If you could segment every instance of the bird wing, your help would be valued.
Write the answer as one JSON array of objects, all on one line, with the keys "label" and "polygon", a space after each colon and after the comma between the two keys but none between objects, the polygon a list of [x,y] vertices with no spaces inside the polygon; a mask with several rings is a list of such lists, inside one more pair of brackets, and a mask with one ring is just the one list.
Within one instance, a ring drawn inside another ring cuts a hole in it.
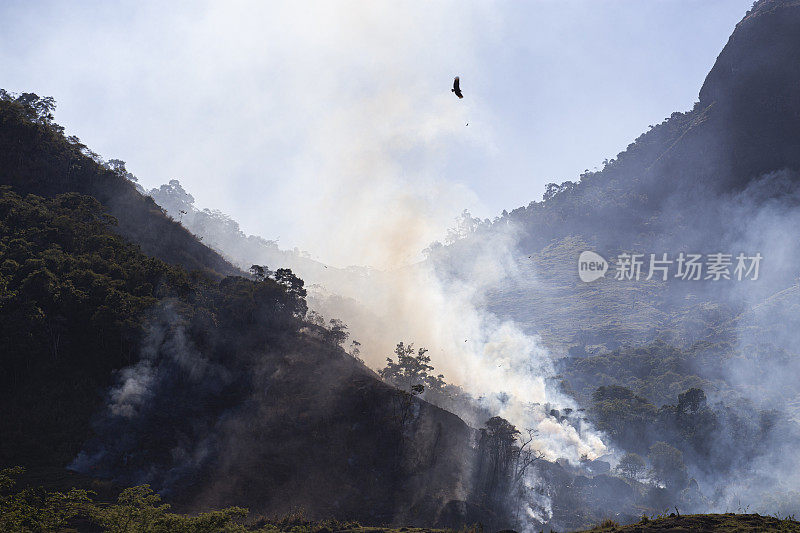
[{"label": "bird wing", "polygon": [[457,75],[454,79],[452,92],[454,92],[458,98],[463,98],[463,96],[461,92],[460,87],[459,77]]}]

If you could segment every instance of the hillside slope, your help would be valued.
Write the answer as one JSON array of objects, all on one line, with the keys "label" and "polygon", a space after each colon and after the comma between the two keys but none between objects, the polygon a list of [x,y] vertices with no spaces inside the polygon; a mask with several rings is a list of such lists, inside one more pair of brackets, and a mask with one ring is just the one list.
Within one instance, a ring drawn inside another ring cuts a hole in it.
[{"label": "hillside slope", "polygon": [[[703,213],[698,211],[713,197],[744,190],[748,184],[767,173],[788,169],[796,171],[800,169],[800,61],[800,5],[794,0],[761,0],[736,27],[699,91],[699,100],[691,111],[675,113],[639,137],[600,171],[582,175],[580,181],[551,187],[543,201],[511,211],[509,220],[528,228],[520,244],[525,251],[539,249],[550,241],[572,234],[580,234],[599,247],[625,246],[658,236],[662,242],[685,244]],[[675,216],[675,207],[680,207],[681,218]]]},{"label": "hillside slope", "polygon": [[384,524],[402,518],[433,522],[448,500],[467,497],[459,488],[466,477],[472,430],[455,416],[392,388],[341,349],[328,330],[305,322],[302,282],[290,274],[260,281],[231,276],[218,281],[148,257],[113,233],[113,223],[93,198],[72,193],[47,199],[30,195],[24,198],[4,187],[0,193],[0,336],[3,348],[0,399],[4,414],[0,421],[0,464],[29,466],[65,466],[124,484],[148,483],[190,509],[241,503],[256,511],[282,513],[301,506],[315,516],[347,516]]},{"label": "hillside slope", "polygon": [[124,177],[104,167],[87,154],[88,150],[74,138],[66,139],[62,133],[63,129],[53,123],[49,110],[42,110],[27,101],[32,99],[14,99],[5,93],[7,98],[0,98],[0,185],[9,185],[22,194],[30,193],[47,197],[72,192],[94,196],[118,221],[115,231],[127,239],[140,245],[145,253],[191,270],[205,270],[220,275],[240,274],[237,269],[199,241],[179,224],[168,217],[150,198],[139,193],[131,182]]},{"label": "hillside slope", "polygon": [[248,505],[254,512],[281,513],[301,506],[313,516],[358,518],[376,524],[402,519],[434,523],[447,502],[467,498],[473,430],[454,415],[389,386],[340,347],[343,337],[307,320],[304,282],[285,269],[258,280],[236,276],[238,271],[166,215],[150,198],[142,196],[127,179],[95,162],[75,140],[65,139],[47,112],[10,98],[0,99],[0,324],[1,366],[0,464],[43,468],[66,467],[123,484],[148,483],[189,510],[227,504]]},{"label": "hillside slope", "polygon": [[[764,513],[800,511],[794,467],[800,387],[795,379],[800,342],[795,318],[800,299],[796,288],[800,250],[795,230],[800,220],[800,1],[762,0],[739,22],[700,90],[698,102],[689,111],[675,113],[640,136],[600,171],[583,174],[578,181],[549,185],[543,200],[514,210],[490,224],[479,224],[471,235],[451,245],[433,249],[430,259],[444,276],[466,276],[474,270],[473,257],[512,236],[510,274],[481,294],[489,311],[523,326],[527,333],[540,336],[557,359],[558,380],[618,448],[636,454],[651,469],[653,448],[669,451],[681,476],[672,485],[687,494],[697,487],[704,503],[696,509],[728,510],[737,497]],[[698,280],[678,278],[679,254],[700,254],[705,269],[712,254],[726,254],[733,259],[728,278],[710,279],[706,269]],[[584,250],[597,252],[610,263],[605,277],[587,284],[579,279],[578,258]],[[762,257],[758,279],[735,279],[734,264],[737,254]],[[635,279],[614,276],[623,253],[642,255],[641,276]],[[664,253],[671,261],[667,279],[648,277],[650,257],[661,259]],[[686,408],[689,396],[700,400],[695,411]],[[737,453],[748,446],[753,451],[744,462]]]},{"label": "hillside slope", "polygon": [[[541,334],[558,353],[613,350],[623,344],[644,344],[660,338],[686,346],[703,339],[722,322],[793,284],[797,275],[795,265],[800,253],[785,229],[795,224],[800,184],[800,24],[800,5],[794,0],[760,0],[738,25],[706,78],[692,111],[675,113],[640,136],[598,172],[588,172],[575,181],[549,185],[543,201],[516,208],[489,226],[481,226],[472,237],[437,250],[432,258],[446,270],[468,259],[482,242],[502,239],[514,227],[517,274],[494,287],[489,307],[495,314],[515,320],[530,332]],[[758,251],[765,257],[759,282],[750,285],[666,282],[613,283],[615,257],[622,253],[668,254],[673,261],[679,252],[731,253]],[[579,281],[576,275],[578,254],[593,249],[612,263],[607,277],[589,285]]]},{"label": "hillside slope", "polygon": [[606,532],[653,533],[661,532],[732,533],[762,533],[795,532],[800,531],[800,522],[790,518],[783,519],[755,514],[739,514],[730,513],[722,514],[672,516],[643,521],[637,524],[624,526],[612,525],[605,527],[598,527],[587,531],[607,533]]}]

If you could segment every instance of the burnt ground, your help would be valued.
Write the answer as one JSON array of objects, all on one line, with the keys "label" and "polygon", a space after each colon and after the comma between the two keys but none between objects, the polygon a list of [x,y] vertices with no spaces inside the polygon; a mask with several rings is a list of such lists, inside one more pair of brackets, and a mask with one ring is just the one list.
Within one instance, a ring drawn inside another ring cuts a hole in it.
[{"label": "burnt ground", "polygon": [[610,524],[604,527],[599,526],[587,531],[600,532],[648,533],[653,532],[734,532],[740,533],[759,532],[800,532],[800,523],[792,518],[780,518],[755,514],[704,514],[680,516],[674,516],[652,519],[635,524],[624,526],[612,525]]}]

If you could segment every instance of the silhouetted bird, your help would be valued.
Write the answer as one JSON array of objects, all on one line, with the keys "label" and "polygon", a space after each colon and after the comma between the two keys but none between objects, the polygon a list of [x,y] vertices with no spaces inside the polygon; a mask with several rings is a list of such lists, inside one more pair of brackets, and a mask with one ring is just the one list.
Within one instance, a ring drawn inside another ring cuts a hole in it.
[{"label": "silhouetted bird", "polygon": [[457,97],[459,98],[463,98],[463,94],[461,92],[459,82],[459,78],[460,77],[456,76],[453,83],[453,87],[450,92],[454,92]]}]

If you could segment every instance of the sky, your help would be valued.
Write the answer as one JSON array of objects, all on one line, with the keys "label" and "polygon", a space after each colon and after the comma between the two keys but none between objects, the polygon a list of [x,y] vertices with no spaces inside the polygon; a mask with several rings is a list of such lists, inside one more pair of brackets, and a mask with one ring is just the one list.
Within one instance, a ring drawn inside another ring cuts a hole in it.
[{"label": "sky", "polygon": [[[6,0],[0,3],[0,88],[55,97],[57,102],[56,121],[106,159],[121,158],[147,189],[178,178],[201,208],[221,209],[240,222],[244,231],[277,240],[283,248],[298,247],[333,265],[364,264],[383,267],[410,260],[430,241],[441,238],[463,208],[488,219],[541,198],[546,183],[568,181],[614,157],[643,132],[675,111],[690,110],[708,70],[752,0],[560,0],[471,2],[467,1],[213,2],[41,2]],[[453,76],[460,75],[464,99],[459,101],[450,91]]]}]

